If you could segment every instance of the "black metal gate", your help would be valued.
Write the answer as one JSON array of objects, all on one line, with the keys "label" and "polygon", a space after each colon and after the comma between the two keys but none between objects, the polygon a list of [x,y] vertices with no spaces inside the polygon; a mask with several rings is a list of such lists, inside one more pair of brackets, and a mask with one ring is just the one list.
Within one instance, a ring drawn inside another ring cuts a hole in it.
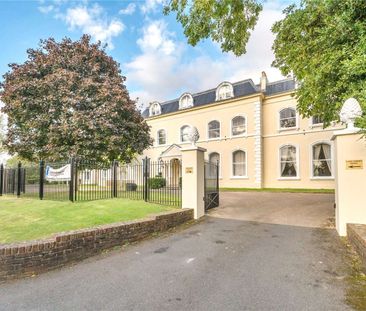
[{"label": "black metal gate", "polygon": [[220,206],[219,205],[219,163],[215,163],[205,162],[205,188],[204,198],[205,204],[205,210]]}]

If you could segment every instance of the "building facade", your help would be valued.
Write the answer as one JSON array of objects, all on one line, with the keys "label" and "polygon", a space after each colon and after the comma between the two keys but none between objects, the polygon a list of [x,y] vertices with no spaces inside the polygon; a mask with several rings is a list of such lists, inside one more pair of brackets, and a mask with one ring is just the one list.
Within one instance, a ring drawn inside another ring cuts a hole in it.
[{"label": "building facade", "polygon": [[296,110],[296,100],[293,95],[297,84],[292,78],[269,83],[263,71],[259,85],[254,84],[251,79],[233,83],[223,82],[217,88],[195,94],[185,93],[178,99],[163,103],[153,102],[143,114],[151,129],[154,145],[143,153],[155,161],[178,161],[181,156],[180,150],[190,144],[188,137],[192,125],[198,129],[200,136],[197,145],[207,149],[206,160],[212,162],[219,162],[220,170],[220,187],[239,188],[299,188],[334,189],[334,152],[331,137],[334,130],[342,128],[341,124],[334,124],[328,128],[324,128],[321,119],[315,116],[309,119],[301,118]]}]

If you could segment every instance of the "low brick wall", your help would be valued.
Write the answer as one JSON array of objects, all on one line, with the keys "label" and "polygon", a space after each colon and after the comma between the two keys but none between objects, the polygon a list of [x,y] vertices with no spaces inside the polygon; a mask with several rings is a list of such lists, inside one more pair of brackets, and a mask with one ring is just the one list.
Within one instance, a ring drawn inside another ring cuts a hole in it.
[{"label": "low brick wall", "polygon": [[127,243],[138,241],[148,237],[155,233],[163,232],[169,229],[182,224],[193,219],[193,209],[181,209],[179,210],[157,215],[153,217],[135,221],[105,225],[92,228],[66,232],[58,234],[50,239],[17,244],[6,244],[0,245],[0,282],[7,280],[25,276],[30,276],[58,268],[70,263],[76,262],[99,253],[104,250]]},{"label": "low brick wall", "polygon": [[366,266],[366,225],[356,224],[347,224],[347,237],[352,246],[356,249],[357,252],[361,257],[365,266]]}]

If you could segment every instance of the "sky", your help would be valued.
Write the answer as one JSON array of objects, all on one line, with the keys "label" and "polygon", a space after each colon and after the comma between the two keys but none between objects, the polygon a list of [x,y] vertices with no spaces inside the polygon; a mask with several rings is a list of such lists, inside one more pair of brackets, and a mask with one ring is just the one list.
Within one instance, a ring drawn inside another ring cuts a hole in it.
[{"label": "sky", "polygon": [[8,68],[8,63],[23,63],[26,59],[26,49],[37,47],[39,40],[52,37],[59,41],[65,36],[77,41],[84,33],[90,34],[93,40],[108,44],[106,52],[120,63],[122,73],[127,79],[126,84],[132,99],[138,99],[139,107],[146,107],[152,100],[161,102],[179,97],[184,91],[192,93],[214,88],[223,81],[234,82],[250,78],[257,84],[262,71],[266,73],[270,82],[283,78],[278,70],[270,66],[274,58],[271,49],[274,37],[270,29],[274,22],[282,18],[282,10],[293,1],[287,0],[263,0],[263,11],[249,41],[246,54],[238,58],[231,53],[223,53],[217,43],[206,40],[193,47],[188,44],[181,27],[173,15],[166,16],[162,14],[163,0],[150,0],[128,1],[124,0],[104,1],[39,0],[29,1],[0,0],[0,81]]}]

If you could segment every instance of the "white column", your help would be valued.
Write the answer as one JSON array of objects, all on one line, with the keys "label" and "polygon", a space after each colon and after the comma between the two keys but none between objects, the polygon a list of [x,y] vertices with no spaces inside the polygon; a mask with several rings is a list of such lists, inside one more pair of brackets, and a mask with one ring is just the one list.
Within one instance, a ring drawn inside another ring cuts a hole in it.
[{"label": "white column", "polygon": [[182,154],[182,208],[189,208],[194,209],[194,218],[197,219],[201,217],[205,214],[204,193],[204,154],[206,151],[206,149],[195,146],[191,146],[181,150]]},{"label": "white column", "polygon": [[255,102],[255,110],[254,115],[255,129],[254,144],[255,148],[254,148],[255,170],[255,184],[256,184],[258,188],[262,188],[262,133],[262,109],[261,102],[257,102],[256,104]]}]

